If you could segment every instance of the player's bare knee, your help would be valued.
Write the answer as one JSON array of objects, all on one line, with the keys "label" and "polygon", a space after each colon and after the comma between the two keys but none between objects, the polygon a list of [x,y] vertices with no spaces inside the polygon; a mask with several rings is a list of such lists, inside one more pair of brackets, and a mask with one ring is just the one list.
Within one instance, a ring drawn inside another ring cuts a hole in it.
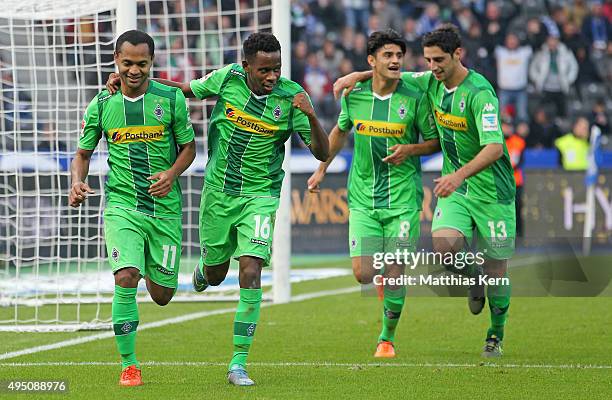
[{"label": "player's bare knee", "polygon": [[240,281],[245,285],[240,286],[252,287],[256,287],[256,283],[259,279],[260,275],[259,274],[259,269],[255,267],[249,267],[243,268],[240,272]]},{"label": "player's bare knee", "polygon": [[363,284],[367,284],[372,283],[374,276],[379,272],[373,268],[371,258],[365,257],[354,257],[352,260],[352,267],[354,276],[358,283]]},{"label": "player's bare knee", "polygon": [[138,269],[130,267],[124,268],[115,273],[115,284],[121,287],[126,288],[136,288],[140,279],[140,273]]},{"label": "player's bare knee", "polygon": [[170,302],[172,298],[172,294],[169,295],[165,293],[164,294],[156,295],[151,295],[152,298],[156,304],[161,306],[165,306],[170,303]]}]

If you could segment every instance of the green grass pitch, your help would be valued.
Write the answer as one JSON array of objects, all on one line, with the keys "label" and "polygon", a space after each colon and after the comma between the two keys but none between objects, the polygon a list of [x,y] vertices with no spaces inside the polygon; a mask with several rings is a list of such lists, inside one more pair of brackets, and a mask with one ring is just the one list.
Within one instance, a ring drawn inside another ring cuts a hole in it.
[{"label": "green grass pitch", "polygon": [[[263,308],[249,359],[249,373],[258,385],[248,388],[231,387],[224,378],[231,350],[233,312],[144,330],[138,333],[137,354],[142,364],[144,387],[122,388],[117,385],[120,369],[113,337],[0,361],[0,380],[68,380],[69,393],[61,395],[0,393],[0,398],[54,398],[95,399],[102,398],[157,399],[210,399],[389,398],[441,399],[447,398],[544,399],[608,398],[612,397],[612,341],[610,336],[612,297],[578,298],[542,297],[516,297],[512,299],[502,360],[485,363],[480,354],[488,322],[488,307],[480,316],[472,316],[468,311],[465,298],[408,297],[396,337],[397,358],[380,362],[372,357],[381,323],[381,304],[376,298],[355,293],[330,295],[283,305],[270,305]],[[72,333],[0,333],[0,354],[97,334],[90,332]],[[202,311],[234,307],[233,303],[172,303],[163,308],[149,304],[140,304],[141,324]],[[296,295],[357,286],[349,276],[292,285]]]}]

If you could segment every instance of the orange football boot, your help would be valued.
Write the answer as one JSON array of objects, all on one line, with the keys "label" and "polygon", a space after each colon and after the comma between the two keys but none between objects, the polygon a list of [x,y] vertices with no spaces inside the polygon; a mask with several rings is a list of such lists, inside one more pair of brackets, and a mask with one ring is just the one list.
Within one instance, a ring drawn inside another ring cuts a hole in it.
[{"label": "orange football boot", "polygon": [[382,341],[378,343],[376,351],[374,357],[379,358],[391,358],[395,357],[395,352],[393,343],[388,341]]},{"label": "orange football boot", "polygon": [[123,370],[121,374],[119,384],[122,386],[138,386],[143,385],[141,374],[141,370],[134,365],[130,365]]}]

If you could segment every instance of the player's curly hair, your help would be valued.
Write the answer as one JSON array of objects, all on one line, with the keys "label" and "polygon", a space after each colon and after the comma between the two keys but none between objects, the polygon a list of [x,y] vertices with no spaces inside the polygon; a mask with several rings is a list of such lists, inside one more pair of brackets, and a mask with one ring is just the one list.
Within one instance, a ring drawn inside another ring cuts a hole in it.
[{"label": "player's curly hair", "polygon": [[432,47],[437,46],[444,52],[452,55],[458,47],[462,47],[461,35],[458,28],[452,24],[444,24],[433,31],[424,35],[422,39],[422,47]]},{"label": "player's curly hair", "polygon": [[376,51],[381,48],[388,44],[395,44],[399,46],[404,54],[406,53],[406,42],[394,29],[388,29],[384,31],[377,31],[372,33],[369,37],[367,43],[367,55],[375,55]]},{"label": "player's curly hair", "polygon": [[275,52],[281,50],[280,44],[276,37],[272,34],[267,32],[257,32],[252,34],[244,41],[243,45],[243,49],[244,55],[246,59],[250,59],[256,55],[259,51],[267,53]]},{"label": "player's curly hair", "polygon": [[124,42],[128,42],[135,46],[143,43],[148,45],[150,57],[154,56],[155,47],[153,39],[146,33],[142,31],[138,30],[130,30],[123,33],[117,38],[115,48],[115,52],[119,53]]}]

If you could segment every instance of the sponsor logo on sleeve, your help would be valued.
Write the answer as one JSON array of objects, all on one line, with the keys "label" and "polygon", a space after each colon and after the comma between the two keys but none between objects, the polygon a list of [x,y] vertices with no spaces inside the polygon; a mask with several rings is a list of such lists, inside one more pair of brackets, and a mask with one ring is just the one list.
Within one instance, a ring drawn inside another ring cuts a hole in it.
[{"label": "sponsor logo on sleeve", "polygon": [[498,126],[498,119],[497,114],[493,113],[489,113],[487,114],[482,114],[482,127],[484,132],[497,131],[498,131],[499,127]]}]

